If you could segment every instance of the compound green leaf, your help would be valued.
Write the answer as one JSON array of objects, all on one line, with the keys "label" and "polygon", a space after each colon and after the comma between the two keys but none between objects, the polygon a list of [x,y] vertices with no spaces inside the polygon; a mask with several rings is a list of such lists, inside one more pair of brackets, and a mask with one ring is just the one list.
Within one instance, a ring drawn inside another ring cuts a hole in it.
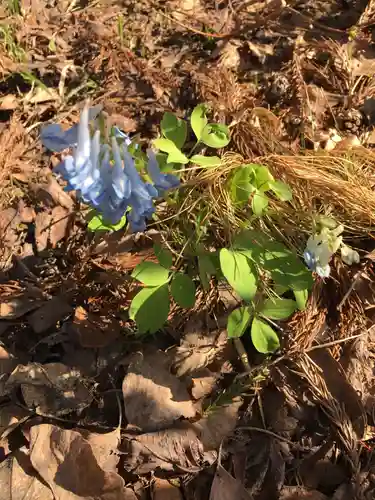
[{"label": "compound green leaf", "polygon": [[263,192],[257,189],[253,196],[252,201],[252,207],[253,213],[257,216],[261,216],[268,205],[268,199],[267,195]]},{"label": "compound green leaf", "polygon": [[182,307],[186,308],[190,308],[194,306],[195,302],[195,294],[196,290],[195,285],[191,278],[188,275],[180,273],[176,273],[173,278],[171,284],[171,293],[175,301]]},{"label": "compound green leaf", "polygon": [[253,320],[251,328],[251,336],[253,344],[257,351],[264,354],[271,353],[275,352],[280,346],[280,344],[278,336],[268,323],[260,319],[255,317]]},{"label": "compound green leaf", "polygon": [[202,136],[202,132],[206,126],[208,122],[206,115],[207,108],[205,104],[201,104],[196,106],[193,111],[190,118],[191,126],[194,133],[198,141],[200,141]]},{"label": "compound green leaf", "polygon": [[173,262],[173,257],[170,251],[164,248],[160,245],[158,244],[154,244],[153,249],[154,247],[154,252],[158,260],[160,265],[167,269],[171,269]]},{"label": "compound green leaf", "polygon": [[160,265],[153,262],[145,261],[137,265],[133,271],[131,276],[144,284],[148,286],[158,286],[163,284],[167,282],[169,275],[169,271],[164,267]]},{"label": "compound green leaf", "polygon": [[148,332],[153,333],[157,332],[164,324],[167,321],[170,307],[168,284],[157,287],[148,287],[141,290],[134,298],[131,303],[129,311],[129,317],[136,322],[139,332],[144,333]]},{"label": "compound green leaf", "polygon": [[178,149],[182,148],[186,140],[187,134],[187,125],[185,121],[178,118],[173,114],[169,112],[165,112],[163,116],[161,123],[161,130],[165,138],[169,139],[175,144]]},{"label": "compound green leaf", "polygon": [[302,290],[295,290],[293,291],[296,301],[298,309],[302,311],[305,310],[308,298],[308,290],[306,289]]},{"label": "compound green leaf", "polygon": [[267,167],[262,165],[253,164],[254,170],[254,175],[256,186],[261,192],[267,191],[269,189],[271,181],[274,179],[272,175]]},{"label": "compound green leaf", "polygon": [[180,151],[179,150],[176,145],[173,141],[167,138],[158,138],[153,141],[153,145],[158,149],[167,153],[170,153],[176,151]]},{"label": "compound green leaf", "polygon": [[220,148],[224,147],[228,145],[230,141],[230,136],[229,129],[226,125],[222,124],[207,124],[204,128],[202,132],[200,140],[206,145],[213,148]]},{"label": "compound green leaf", "polygon": [[217,166],[221,164],[221,160],[219,157],[215,156],[195,155],[190,158],[191,162],[200,166],[205,166],[210,167]]},{"label": "compound green leaf", "polygon": [[235,291],[240,295],[243,300],[249,301],[253,299],[256,293],[257,287],[257,277],[253,268],[250,262],[246,256],[239,252],[229,250],[224,248],[220,250],[220,266],[224,276]]},{"label": "compound green leaf", "polygon": [[103,216],[95,210],[91,210],[87,216],[88,223],[87,227],[89,231],[94,232],[101,231],[105,232],[112,231],[117,231],[123,228],[127,224],[127,219],[125,214],[117,224],[111,224],[103,219]]},{"label": "compound green leaf", "polygon": [[233,202],[243,206],[248,203],[251,194],[255,189],[251,182],[251,175],[253,172],[253,167],[245,165],[238,168],[231,179],[230,184],[230,189],[231,197]]},{"label": "compound green leaf", "polygon": [[174,151],[170,152],[167,158],[167,164],[176,163],[182,164],[186,164],[189,162],[189,158],[188,160],[187,156],[177,149]]},{"label": "compound green leaf", "polygon": [[272,298],[265,301],[260,311],[262,315],[268,318],[276,320],[280,320],[288,318],[296,309],[297,305],[296,301],[290,299],[280,298]]},{"label": "compound green leaf", "polygon": [[241,307],[232,311],[228,318],[227,329],[227,333],[229,338],[238,338],[242,336],[246,330],[250,322],[251,316],[248,307]]},{"label": "compound green leaf", "polygon": [[278,181],[273,181],[269,182],[269,187],[281,201],[289,201],[293,198],[292,192],[289,186],[285,183],[277,180]]}]

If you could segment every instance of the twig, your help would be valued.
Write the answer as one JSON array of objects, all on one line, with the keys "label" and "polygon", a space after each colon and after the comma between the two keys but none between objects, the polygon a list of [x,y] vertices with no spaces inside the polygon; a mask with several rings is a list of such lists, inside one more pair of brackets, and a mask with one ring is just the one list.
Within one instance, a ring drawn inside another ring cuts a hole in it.
[{"label": "twig", "polygon": [[345,294],[344,296],[337,307],[337,311],[341,311],[342,307],[354,289],[357,283],[362,276],[364,272],[364,270],[361,270],[356,273],[350,286],[348,290]]},{"label": "twig", "polygon": [[243,365],[246,372],[248,373],[252,370],[251,369],[246,351],[240,338],[234,338],[234,345],[236,349],[240,359]]},{"label": "twig", "polygon": [[308,353],[314,350],[330,347],[358,338],[364,336],[368,334],[370,334],[372,329],[375,328],[375,324],[368,329],[366,331],[356,335],[350,336],[346,338],[322,344],[317,345],[309,348],[310,349],[305,350],[304,353]]},{"label": "twig", "polygon": [[273,437],[281,441],[285,442],[291,446],[296,447],[300,447],[299,443],[295,443],[286,438],[266,429],[248,426],[243,426],[245,427],[237,427],[236,431],[237,430],[245,430],[263,433]]}]

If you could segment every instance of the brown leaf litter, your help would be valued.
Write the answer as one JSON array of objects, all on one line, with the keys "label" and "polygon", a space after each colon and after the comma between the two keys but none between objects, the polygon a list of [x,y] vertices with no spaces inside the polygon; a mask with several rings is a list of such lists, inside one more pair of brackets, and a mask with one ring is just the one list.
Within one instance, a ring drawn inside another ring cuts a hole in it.
[{"label": "brown leaf litter", "polygon": [[91,381],[84,378],[80,372],[76,369],[69,369],[69,367],[61,363],[49,363],[42,365],[35,363],[30,363],[27,365],[18,365],[16,369],[12,372],[7,381],[5,386],[8,391],[21,386],[22,395],[27,408],[41,414],[62,415],[76,411],[80,411],[89,406],[93,398],[93,385]]}]

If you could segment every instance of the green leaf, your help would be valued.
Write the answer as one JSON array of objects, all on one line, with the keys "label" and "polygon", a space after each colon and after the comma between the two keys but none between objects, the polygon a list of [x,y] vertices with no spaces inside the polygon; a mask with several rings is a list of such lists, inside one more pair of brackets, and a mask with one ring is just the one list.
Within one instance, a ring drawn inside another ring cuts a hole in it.
[{"label": "green leaf", "polygon": [[207,108],[205,104],[201,104],[196,106],[193,111],[190,118],[191,126],[194,133],[198,141],[200,141],[202,136],[202,131],[206,126],[208,122],[206,115]]},{"label": "green leaf", "polygon": [[256,190],[256,191],[253,196],[252,201],[252,207],[253,213],[257,216],[261,216],[268,205],[268,199],[267,195],[263,192]]},{"label": "green leaf", "polygon": [[311,289],[313,281],[311,273],[297,255],[282,244],[271,239],[263,233],[252,230],[247,230],[237,236],[233,247],[239,250],[243,249],[246,250],[254,262],[262,268],[270,272],[271,276],[275,283],[293,290],[298,290]]},{"label": "green leaf", "polygon": [[112,224],[108,222],[104,221],[103,216],[95,210],[91,210],[88,214],[86,218],[88,221],[88,227],[87,225],[88,230],[92,232],[103,231],[103,232],[110,231],[117,231],[121,229],[126,225],[127,221],[126,215],[123,216],[120,221],[116,224]]},{"label": "green leaf", "polygon": [[153,141],[153,145],[157,148],[164,152],[169,153],[167,159],[167,163],[180,163],[185,164],[189,162],[189,160],[177,147],[174,142],[168,139],[164,138],[158,138]]},{"label": "green leaf", "polygon": [[274,179],[269,170],[266,166],[254,164],[250,164],[253,166],[254,170],[254,176],[256,187],[262,192],[267,191],[269,188],[270,184]]},{"label": "green leaf", "polygon": [[189,160],[185,154],[184,154],[180,151],[176,149],[175,151],[170,152],[167,158],[167,162],[168,164],[173,163],[187,164],[189,161]]},{"label": "green leaf", "polygon": [[220,265],[224,276],[235,291],[240,295],[243,300],[249,301],[253,299],[256,293],[257,287],[257,278],[254,270],[248,259],[242,253],[225,249],[220,249]]},{"label": "green leaf", "polygon": [[273,330],[269,324],[255,317],[253,320],[251,328],[251,336],[253,344],[257,351],[264,354],[271,353],[275,352],[280,346],[279,338],[275,331]]},{"label": "green leaf", "polygon": [[227,333],[229,338],[237,338],[241,337],[244,333],[250,322],[251,316],[248,307],[241,307],[232,311],[228,318],[227,329]]},{"label": "green leaf", "polygon": [[153,262],[145,261],[137,265],[130,276],[148,286],[158,286],[163,284],[168,281],[169,274],[168,270],[161,266]]},{"label": "green leaf", "polygon": [[191,278],[188,275],[180,273],[176,273],[172,279],[171,288],[171,293],[176,302],[182,307],[186,308],[190,308],[194,306],[195,302],[195,294],[196,290],[195,285]]},{"label": "green leaf", "polygon": [[198,262],[199,272],[201,283],[204,289],[204,290],[208,290],[210,285],[209,281],[211,276],[215,276],[216,270],[214,265],[209,255],[204,254],[198,257]]},{"label": "green leaf", "polygon": [[248,203],[251,194],[255,189],[250,180],[253,171],[252,167],[248,165],[245,165],[238,168],[231,179],[230,184],[230,191],[231,197],[233,202],[237,203],[242,206]]},{"label": "green leaf", "polygon": [[206,145],[213,148],[220,148],[224,147],[228,145],[230,141],[230,135],[229,130],[227,126],[223,124],[209,124],[204,127],[200,140]]},{"label": "green leaf", "polygon": [[159,262],[164,268],[169,269],[172,267],[173,261],[173,257],[170,251],[162,247],[158,244],[154,244],[153,249],[154,247],[154,252]]},{"label": "green leaf", "polygon": [[178,149],[182,148],[186,140],[187,134],[187,125],[185,121],[177,118],[175,115],[169,112],[165,112],[163,116],[161,123],[161,129],[163,134],[165,138],[169,139],[175,144]]},{"label": "green leaf", "polygon": [[269,187],[281,201],[289,201],[293,198],[292,192],[290,188],[286,183],[276,180],[277,181],[273,181],[269,182]]},{"label": "green leaf", "polygon": [[221,164],[221,160],[219,157],[215,156],[193,155],[190,159],[191,162],[198,165],[203,166],[211,167],[220,165]]},{"label": "green leaf", "polygon": [[138,329],[140,333],[145,333],[147,332],[154,333],[160,329],[164,324],[167,321],[170,307],[168,285],[164,283],[164,285],[157,287],[144,288],[135,296],[131,303],[129,311],[129,317],[136,322]]},{"label": "green leaf", "polygon": [[280,320],[288,318],[297,308],[297,304],[294,300],[282,298],[275,298],[273,299],[267,299],[262,306],[259,312],[264,316],[268,318],[276,320]]},{"label": "green leaf", "polygon": [[159,149],[162,151],[169,153],[179,150],[176,145],[172,140],[165,138],[158,138],[153,141],[153,146],[154,144],[155,148]]},{"label": "green leaf", "polygon": [[302,311],[305,310],[308,298],[308,290],[306,289],[302,290],[295,290],[293,291],[296,301],[298,309]]}]

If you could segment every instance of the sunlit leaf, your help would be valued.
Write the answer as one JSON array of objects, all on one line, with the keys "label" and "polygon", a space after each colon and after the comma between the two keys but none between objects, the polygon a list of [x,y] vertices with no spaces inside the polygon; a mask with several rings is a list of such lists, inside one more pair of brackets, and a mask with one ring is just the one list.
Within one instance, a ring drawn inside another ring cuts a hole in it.
[{"label": "sunlit leaf", "polygon": [[278,336],[268,323],[260,319],[255,317],[253,320],[251,328],[251,337],[253,344],[257,351],[264,354],[271,353],[275,352],[280,346],[280,342]]},{"label": "sunlit leaf", "polygon": [[153,246],[155,254],[159,262],[164,268],[169,269],[171,268],[173,261],[173,257],[170,251],[164,248],[160,245],[156,243]]},{"label": "sunlit leaf", "polygon": [[195,155],[190,158],[191,162],[198,165],[203,166],[211,167],[220,165],[221,164],[221,160],[219,157],[215,156]]},{"label": "sunlit leaf", "polygon": [[164,324],[167,321],[170,307],[168,284],[157,287],[144,288],[133,298],[129,311],[129,317],[136,322],[138,329],[140,333],[145,333],[147,332],[154,333],[160,329]]},{"label": "sunlit leaf", "polygon": [[173,278],[171,284],[171,293],[176,302],[182,307],[186,308],[190,308],[194,306],[195,302],[195,294],[196,290],[195,285],[191,278],[188,275],[180,273],[176,273]]},{"label": "sunlit leaf", "polygon": [[257,288],[257,277],[253,268],[250,262],[242,253],[230,250],[224,248],[220,250],[220,265],[224,276],[235,291],[240,295],[242,299],[248,301],[252,300],[255,295]]},{"label": "sunlit leaf", "polygon": [[191,126],[194,133],[198,141],[201,140],[202,132],[206,126],[208,122],[206,115],[207,108],[205,104],[201,104],[196,106],[193,111],[190,118]]},{"label": "sunlit leaf", "polygon": [[251,316],[248,307],[241,307],[232,311],[228,318],[227,329],[227,333],[229,338],[237,338],[242,336],[246,330],[250,322]]},{"label": "sunlit leaf", "polygon": [[268,205],[268,199],[267,195],[263,192],[258,190],[256,190],[253,196],[252,201],[252,207],[253,213],[257,216],[261,216]]},{"label": "sunlit leaf", "polygon": [[281,201],[290,201],[292,198],[292,192],[289,186],[285,183],[277,180],[278,181],[273,181],[268,183],[270,188]]},{"label": "sunlit leaf", "polygon": [[229,129],[226,125],[222,124],[207,124],[204,128],[202,132],[201,138],[200,140],[206,145],[213,148],[220,148],[224,147],[228,145],[230,141],[230,136]]},{"label": "sunlit leaf", "polygon": [[165,138],[169,139],[176,145],[178,149],[182,148],[186,140],[187,134],[187,125],[185,121],[178,118],[173,114],[169,112],[165,112],[163,116],[161,123],[161,130]]},{"label": "sunlit leaf", "polygon": [[89,231],[94,232],[101,231],[105,232],[110,231],[117,231],[123,228],[127,223],[127,219],[125,214],[118,223],[114,224],[109,223],[104,220],[102,215],[95,210],[91,210],[87,216],[88,223],[87,227]]},{"label": "sunlit leaf", "polygon": [[290,299],[280,298],[273,298],[271,299],[267,299],[262,306],[259,312],[264,316],[271,319],[280,320],[288,318],[296,310],[297,306],[296,301]]},{"label": "sunlit leaf", "polygon": [[145,261],[137,265],[133,271],[131,276],[144,284],[148,286],[159,286],[168,281],[169,273],[166,268],[153,262]]},{"label": "sunlit leaf", "polygon": [[234,174],[230,181],[230,192],[233,203],[237,203],[240,205],[244,205],[248,203],[251,194],[255,189],[251,182],[251,175],[253,172],[253,168],[248,165],[243,165],[238,168]]},{"label": "sunlit leaf", "polygon": [[302,311],[305,310],[308,298],[308,290],[306,289],[302,290],[294,290],[294,294],[298,308],[298,309]]}]

